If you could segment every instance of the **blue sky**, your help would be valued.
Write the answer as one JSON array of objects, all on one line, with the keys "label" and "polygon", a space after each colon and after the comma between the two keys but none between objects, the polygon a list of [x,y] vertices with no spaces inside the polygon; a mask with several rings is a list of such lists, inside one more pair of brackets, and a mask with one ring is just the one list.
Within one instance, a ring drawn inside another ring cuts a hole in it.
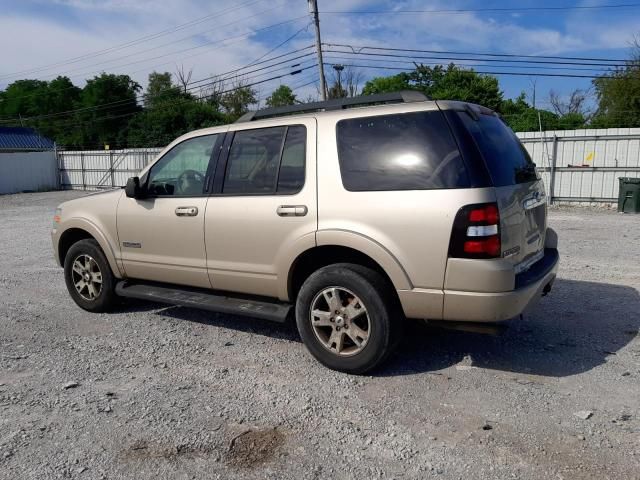
[{"label": "blue sky", "polygon": [[[308,24],[306,0],[241,0],[234,2],[214,0],[135,1],[117,0],[0,0],[0,44],[4,45],[0,67],[0,88],[18,78],[50,79],[60,74],[70,76],[78,85],[100,71],[126,73],[144,85],[150,71],[175,71],[177,64],[193,70],[194,80],[249,64]],[[627,58],[634,34],[640,33],[640,7],[623,9],[529,12],[469,12],[456,14],[426,13],[374,15],[321,14],[323,42],[437,50],[614,58]],[[634,2],[590,1],[466,0],[410,1],[318,0],[320,11],[425,10],[594,5],[606,5]],[[538,106],[546,107],[550,88],[565,96],[575,88],[589,88],[589,79],[536,78]],[[530,95],[534,77],[498,76],[506,97],[514,97],[523,89]],[[188,27],[117,50],[95,53],[206,16],[211,17]],[[313,30],[309,28],[270,55],[276,55],[312,44]],[[316,80],[316,70],[311,68],[298,75],[282,81],[295,87]],[[295,92],[302,98],[316,95],[316,86],[308,85]],[[280,81],[274,81],[258,87],[261,98],[267,96]],[[394,73],[361,68],[359,72],[365,80],[380,73]],[[251,34],[256,30],[290,20],[287,24]],[[312,64],[313,57],[302,59],[302,68]],[[349,62],[329,57],[330,62]],[[372,64],[369,58],[358,63]],[[489,71],[493,67],[476,67]]]}]

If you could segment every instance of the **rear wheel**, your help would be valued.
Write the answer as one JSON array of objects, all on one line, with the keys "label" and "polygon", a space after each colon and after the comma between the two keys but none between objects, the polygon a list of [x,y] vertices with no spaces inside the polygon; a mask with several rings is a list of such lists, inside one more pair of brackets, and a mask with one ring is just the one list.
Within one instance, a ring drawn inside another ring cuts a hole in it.
[{"label": "rear wheel", "polygon": [[391,287],[376,271],[359,265],[343,264],[330,265],[314,272],[304,283],[299,293],[296,304],[296,320],[299,332],[308,350],[316,359],[329,368],[349,373],[359,374],[371,370],[382,362],[392,351],[400,334],[402,315],[392,294]]},{"label": "rear wheel", "polygon": [[72,245],[68,251],[64,262],[65,282],[70,295],[77,305],[86,310],[93,312],[103,312],[111,310],[116,305],[116,296],[114,291],[115,279],[106,258],[99,245],[94,239],[84,239]]}]

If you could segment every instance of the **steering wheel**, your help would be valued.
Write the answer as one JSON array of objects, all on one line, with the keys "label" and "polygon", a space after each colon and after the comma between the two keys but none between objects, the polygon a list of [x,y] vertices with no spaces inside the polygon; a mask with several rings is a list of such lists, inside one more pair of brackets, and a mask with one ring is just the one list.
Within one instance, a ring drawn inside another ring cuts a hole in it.
[{"label": "steering wheel", "polygon": [[180,193],[185,194],[197,194],[202,193],[202,188],[204,184],[204,175],[196,170],[189,169],[182,172],[179,176],[177,180],[177,188]]}]

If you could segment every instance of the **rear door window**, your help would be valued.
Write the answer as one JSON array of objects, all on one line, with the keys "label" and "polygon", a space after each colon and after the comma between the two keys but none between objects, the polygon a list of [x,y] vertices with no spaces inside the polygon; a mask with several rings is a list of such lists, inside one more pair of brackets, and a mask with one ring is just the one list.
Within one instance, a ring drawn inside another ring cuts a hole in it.
[{"label": "rear door window", "polygon": [[473,137],[483,157],[492,180],[494,186],[498,187],[530,182],[538,180],[535,165],[524,147],[513,132],[499,117],[492,115],[480,114],[477,120],[473,118],[466,112],[458,113],[466,127]]},{"label": "rear door window", "polygon": [[343,184],[348,191],[414,190],[454,188],[465,188],[470,186],[468,175],[456,143],[444,118],[440,111],[430,111],[365,117],[341,120],[337,125],[337,139],[339,160]]}]

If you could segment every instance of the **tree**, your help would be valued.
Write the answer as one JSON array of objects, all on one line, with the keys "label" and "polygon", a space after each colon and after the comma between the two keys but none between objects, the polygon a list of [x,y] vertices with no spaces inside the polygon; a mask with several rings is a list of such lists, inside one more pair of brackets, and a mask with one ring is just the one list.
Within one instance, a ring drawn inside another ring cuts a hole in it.
[{"label": "tree", "polygon": [[409,75],[405,72],[396,75],[384,77],[377,77],[365,83],[362,92],[363,95],[368,95],[393,92],[404,90],[416,89],[409,83]]},{"label": "tree", "polygon": [[464,69],[453,64],[446,66],[439,65],[432,67],[416,63],[416,67],[412,72],[402,73],[389,77],[378,77],[366,83],[362,94],[382,93],[403,90],[419,90],[429,97],[436,100],[440,99],[457,100],[475,103],[497,110],[502,102],[503,96],[497,78],[492,76],[479,74],[471,69]]},{"label": "tree", "polygon": [[570,94],[566,101],[561,98],[554,90],[550,90],[549,95],[549,101],[553,109],[557,115],[562,116],[570,114],[579,114],[583,116],[586,114],[585,105],[587,99],[588,93],[587,91],[580,89],[575,89]]},{"label": "tree", "polygon": [[88,80],[80,96],[80,109],[76,115],[78,135],[74,143],[84,146],[96,146],[106,144],[117,147],[126,145],[126,131],[127,119],[132,115],[140,111],[141,107],[138,103],[137,93],[141,90],[141,86],[127,75],[103,74]]},{"label": "tree", "polygon": [[233,88],[222,95],[220,102],[227,114],[230,121],[234,121],[241,116],[249,111],[249,107],[257,103],[256,91],[249,86],[245,86],[245,82],[239,80],[239,81],[234,82]]},{"label": "tree", "polygon": [[267,106],[272,107],[277,107],[282,106],[293,105],[296,101],[296,95],[292,92],[291,88],[286,85],[281,85],[275,90],[274,90],[270,96],[266,98],[266,102]]},{"label": "tree", "polygon": [[590,125],[596,128],[613,127],[640,127],[640,37],[636,36],[632,43],[631,57],[624,67],[619,67],[607,74],[595,79],[593,83],[598,101],[598,108]]},{"label": "tree", "polygon": [[188,93],[188,86],[190,83],[192,77],[193,69],[189,69],[189,71],[185,71],[184,65],[181,64],[180,67],[176,67],[176,74],[178,81],[179,86],[181,87],[184,93]]},{"label": "tree", "polygon": [[127,142],[129,146],[164,146],[176,137],[191,130],[212,126],[224,123],[224,117],[215,107],[183,91],[182,87],[172,83],[171,74],[167,72],[161,73],[154,72],[149,75],[148,85],[144,96],[145,100],[145,109],[131,120],[128,125]]}]

